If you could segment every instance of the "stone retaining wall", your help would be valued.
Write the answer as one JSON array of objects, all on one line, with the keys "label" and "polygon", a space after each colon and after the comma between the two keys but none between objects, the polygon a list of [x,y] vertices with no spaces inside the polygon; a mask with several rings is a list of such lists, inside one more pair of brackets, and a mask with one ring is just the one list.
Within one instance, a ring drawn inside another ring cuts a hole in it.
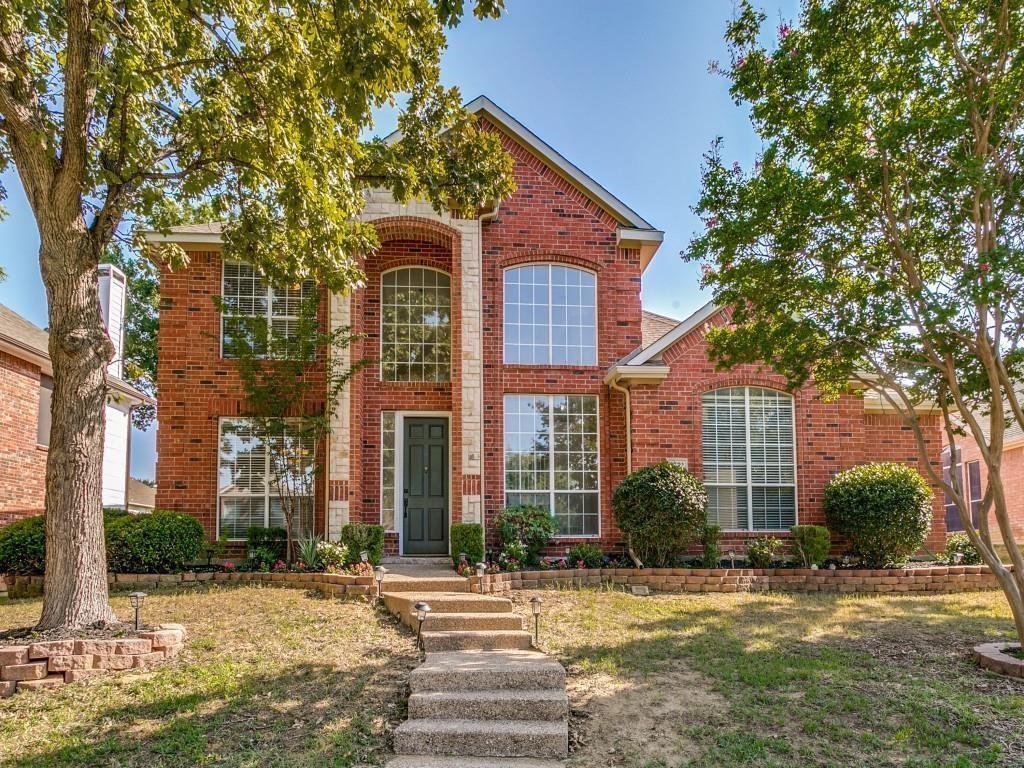
[{"label": "stone retaining wall", "polygon": [[773,569],[631,569],[627,568],[526,571],[487,575],[482,578],[471,577],[471,588],[473,592],[500,593],[518,589],[553,588],[579,586],[599,586],[605,583],[646,586],[653,590],[665,592],[726,592],[771,591],[869,593],[958,592],[998,588],[997,580],[985,566],[952,566],[908,569],[855,570]]},{"label": "stone retaining wall", "polygon": [[178,624],[163,624],[130,638],[53,640],[19,645],[0,646],[0,698],[11,696],[17,691],[55,687],[112,672],[133,669],[147,669],[164,660],[176,656],[183,647],[186,635],[185,628]]},{"label": "stone retaining wall", "polygon": [[[373,591],[374,580],[372,576],[355,576],[344,574],[314,573],[209,572],[187,572],[179,574],[108,574],[108,583],[112,589],[123,589],[132,590],[161,585],[191,585],[211,581],[249,584],[256,583],[273,583],[278,586],[310,590],[318,590],[326,596],[341,597],[354,597],[368,595]],[[10,598],[19,598],[42,595],[43,577],[7,574],[3,576]]]}]

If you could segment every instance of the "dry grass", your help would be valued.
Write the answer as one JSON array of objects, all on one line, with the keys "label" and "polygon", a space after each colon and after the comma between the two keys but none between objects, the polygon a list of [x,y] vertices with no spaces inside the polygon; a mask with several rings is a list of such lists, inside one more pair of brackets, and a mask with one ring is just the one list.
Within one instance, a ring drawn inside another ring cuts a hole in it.
[{"label": "dry grass", "polygon": [[1009,638],[1012,632],[1009,610],[999,592],[902,598],[807,595],[723,595],[633,597],[618,591],[513,593],[523,613],[534,593],[546,599],[540,641],[567,665],[572,706],[573,768],[689,768],[717,766],[797,767],[818,766],[901,766],[919,768],[946,766],[1024,766],[1024,684],[983,673],[968,658],[969,647],[983,639]]},{"label": "dry grass", "polygon": [[[153,593],[144,604],[147,622],[174,621],[186,624],[191,636],[181,657],[149,673],[120,675],[41,694],[22,694],[0,702],[0,765],[22,768],[51,768],[59,766],[337,766],[378,765],[388,755],[388,739],[394,724],[404,719],[406,677],[418,658],[411,635],[369,605],[314,598],[294,589],[212,586],[207,588]],[[0,630],[29,625],[39,617],[39,599],[0,604]],[[123,619],[132,615],[126,596],[113,597],[114,608]]]}]

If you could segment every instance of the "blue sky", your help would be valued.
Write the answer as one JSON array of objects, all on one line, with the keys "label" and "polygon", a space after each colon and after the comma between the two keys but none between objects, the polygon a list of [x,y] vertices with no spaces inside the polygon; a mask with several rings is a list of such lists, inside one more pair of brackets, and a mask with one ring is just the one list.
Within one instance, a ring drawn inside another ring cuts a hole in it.
[{"label": "blue sky", "polygon": [[[665,241],[643,279],[644,308],[681,319],[708,300],[698,289],[698,267],[683,263],[679,256],[699,223],[689,209],[698,199],[700,159],[718,135],[725,139],[724,156],[748,165],[761,146],[750,128],[746,110],[731,103],[725,78],[708,73],[708,62],[727,59],[722,33],[734,7],[728,0],[506,0],[508,11],[499,21],[468,21],[451,33],[442,71],[446,84],[458,86],[467,100],[485,94],[666,234]],[[0,223],[0,264],[9,276],[0,286],[0,301],[39,325],[46,325],[46,303],[37,260],[38,236],[17,177],[11,171],[3,176],[10,216]],[[132,472],[139,477],[153,477],[155,436],[152,432],[133,435]],[[767,0],[760,5],[772,23],[797,16],[797,0]],[[384,134],[393,129],[393,114],[384,110],[377,131]]]}]

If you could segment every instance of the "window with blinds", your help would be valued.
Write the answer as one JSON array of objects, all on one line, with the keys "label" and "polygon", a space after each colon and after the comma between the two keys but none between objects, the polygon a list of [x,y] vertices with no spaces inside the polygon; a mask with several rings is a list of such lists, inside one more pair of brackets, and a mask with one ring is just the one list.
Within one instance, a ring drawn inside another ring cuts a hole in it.
[{"label": "window with blinds", "polygon": [[225,261],[223,266],[222,287],[222,356],[231,358],[235,343],[241,339],[253,336],[253,322],[266,323],[270,334],[279,338],[293,338],[296,332],[303,301],[312,296],[315,289],[315,282],[311,280],[288,286],[274,286],[265,281],[250,264],[234,261]]},{"label": "window with blinds", "polygon": [[702,399],[702,447],[704,482],[709,496],[708,521],[727,530],[786,530],[796,523],[796,479],[793,398],[787,394],[764,388],[748,387],[731,387],[706,393]]},{"label": "window with blinds", "polygon": [[[250,526],[269,526],[284,527],[285,521],[279,494],[275,491],[270,465],[271,457],[264,442],[256,433],[250,419],[221,419],[220,435],[218,485],[218,536],[224,535],[230,540],[245,540]],[[301,511],[295,521],[295,537],[313,530],[313,497],[303,500]],[[303,471],[312,472],[313,448],[300,434],[284,438],[292,443],[303,442],[295,449],[300,455],[300,463],[308,467]]]}]

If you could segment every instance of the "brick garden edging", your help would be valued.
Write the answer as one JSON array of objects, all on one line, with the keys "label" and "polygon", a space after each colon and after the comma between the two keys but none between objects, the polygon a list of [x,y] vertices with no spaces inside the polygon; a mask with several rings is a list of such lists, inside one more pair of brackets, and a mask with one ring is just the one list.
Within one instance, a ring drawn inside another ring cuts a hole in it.
[{"label": "brick garden edging", "polygon": [[599,586],[604,583],[645,586],[660,592],[727,592],[772,591],[852,593],[907,593],[928,592],[947,593],[998,588],[997,580],[985,566],[952,566],[907,569],[854,570],[800,569],[674,569],[652,568],[578,569],[514,572],[494,574],[471,578],[471,588],[473,592],[500,593],[520,589],[555,588],[562,586]]},{"label": "brick garden edging", "polygon": [[979,644],[973,648],[974,657],[981,667],[1001,675],[1016,678],[1024,678],[1024,659],[1009,655],[1006,650],[1020,650],[1020,643],[1000,642]]},{"label": "brick garden edging", "polygon": [[21,645],[0,646],[0,698],[10,697],[17,691],[51,688],[116,671],[135,669],[148,669],[160,662],[178,655],[184,644],[186,636],[185,628],[179,624],[162,624],[149,631],[141,632],[132,638],[51,640]]},{"label": "brick garden edging", "polygon": [[[354,576],[346,574],[314,573],[212,572],[186,572],[178,574],[108,574],[108,585],[113,589],[135,589],[146,586],[171,585],[193,585],[209,581],[247,584],[272,582],[277,586],[319,591],[328,597],[356,597],[370,594],[374,581],[372,576]],[[7,574],[3,576],[9,597],[21,598],[41,595],[43,590],[43,576],[27,576]]]}]

